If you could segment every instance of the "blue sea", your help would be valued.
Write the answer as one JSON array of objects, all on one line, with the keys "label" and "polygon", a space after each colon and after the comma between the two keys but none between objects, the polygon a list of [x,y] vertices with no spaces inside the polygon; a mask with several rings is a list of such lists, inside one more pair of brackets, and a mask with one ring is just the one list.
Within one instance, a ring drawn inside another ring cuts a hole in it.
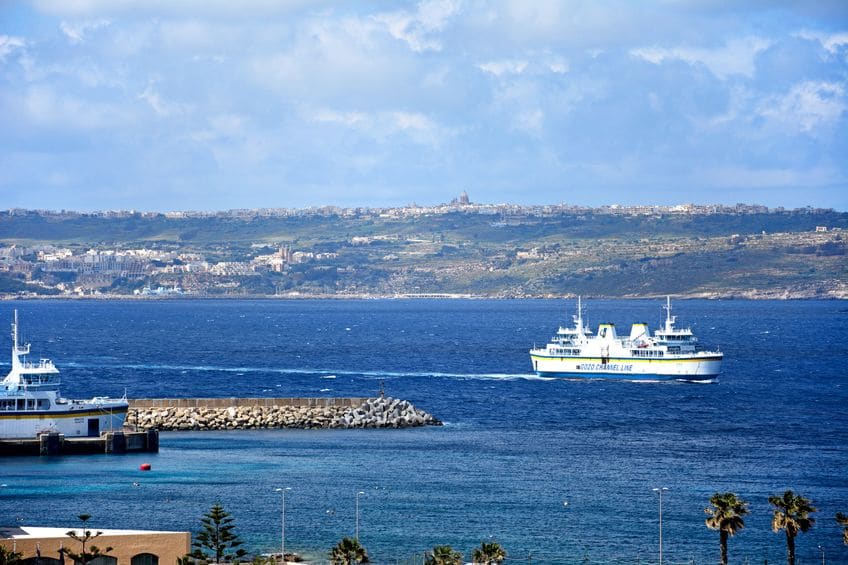
[{"label": "blue sea", "polygon": [[[573,302],[544,300],[60,301],[10,301],[0,304],[0,320],[9,320],[17,307],[24,337],[33,344],[33,355],[51,357],[62,370],[65,397],[122,396],[136,397],[375,396],[383,385],[387,395],[407,399],[443,420],[445,426],[400,430],[288,430],[162,433],[159,454],[0,459],[0,523],[64,527],[75,525],[78,513],[92,514],[92,527],[198,531],[200,516],[218,501],[231,513],[249,551],[268,552],[280,549],[281,500],[276,488],[291,487],[286,499],[286,548],[319,557],[344,536],[354,535],[356,492],[360,492],[360,539],[376,563],[414,563],[433,545],[448,544],[469,555],[481,541],[498,540],[516,563],[649,563],[657,561],[659,500],[653,488],[668,487],[662,501],[665,563],[717,563],[719,535],[703,525],[709,497],[716,491],[733,491],[751,503],[745,529],[729,541],[731,563],[784,562],[785,538],[771,531],[768,496],[791,489],[811,499],[818,510],[814,528],[797,539],[800,563],[848,562],[834,513],[848,511],[848,303],[835,301],[676,301],[675,312],[706,344],[720,347],[727,357],[717,384],[544,379],[531,375],[528,348],[545,343],[560,324],[570,324]],[[591,325],[610,320],[628,332],[631,321],[646,321],[655,329],[663,318],[662,300],[590,300],[586,314]],[[150,473],[138,470],[144,461],[153,465]]]}]

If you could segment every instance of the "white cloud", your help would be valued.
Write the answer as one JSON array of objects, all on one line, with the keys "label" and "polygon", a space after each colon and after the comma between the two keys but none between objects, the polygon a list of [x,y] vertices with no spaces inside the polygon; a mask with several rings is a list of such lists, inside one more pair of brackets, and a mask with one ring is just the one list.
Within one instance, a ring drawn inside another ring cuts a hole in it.
[{"label": "white cloud", "polygon": [[341,112],[325,109],[314,112],[311,116],[313,120],[319,122],[340,124],[349,127],[353,127],[366,122],[368,117],[365,113],[359,112]]},{"label": "white cloud", "polygon": [[328,4],[325,0],[241,0],[237,2],[230,0],[55,0],[34,0],[33,3],[39,11],[50,15],[66,17],[88,17],[97,15],[110,14],[132,17],[144,17],[154,14],[158,16],[192,17],[202,13],[208,16],[225,20],[242,19],[259,16],[285,15],[297,10]]},{"label": "white cloud", "polygon": [[741,75],[752,79],[755,72],[755,60],[758,54],[770,46],[771,41],[757,37],[748,37],[746,38],[729,40],[723,47],[712,49],[688,47],[661,48],[657,47],[643,47],[630,50],[631,55],[645,60],[655,65],[659,65],[668,60],[680,60],[691,65],[702,64],[708,68],[714,75],[723,80],[732,75]]},{"label": "white cloud", "polygon": [[120,105],[104,102],[98,103],[88,99],[83,99],[67,93],[60,93],[47,86],[37,86],[29,89],[25,94],[20,102],[22,111],[31,124],[42,127],[53,128],[68,128],[76,130],[87,130],[111,128],[126,125],[132,121],[132,115]]},{"label": "white cloud", "polygon": [[245,134],[246,129],[248,125],[248,119],[244,116],[237,114],[222,114],[210,117],[208,121],[210,126],[216,137],[220,138],[241,136]]},{"label": "white cloud", "polygon": [[415,12],[402,11],[375,15],[374,20],[386,26],[389,33],[396,39],[406,42],[411,50],[416,52],[431,51],[440,51],[442,47],[441,42],[432,36],[444,29],[453,16],[459,12],[459,3],[455,0],[427,0],[420,2]]},{"label": "white cloud", "polygon": [[[353,181],[365,186],[409,186],[419,170],[427,170],[427,183],[454,185],[468,179],[487,187],[527,184],[527,166],[513,165],[516,145],[525,149],[540,187],[561,174],[549,155],[575,162],[587,187],[603,181],[617,186],[648,187],[659,158],[677,164],[667,170],[668,180],[694,163],[775,171],[763,186],[778,182],[781,168],[810,167],[831,159],[844,179],[846,166],[843,162],[848,80],[844,77],[848,35],[835,19],[799,16],[792,3],[776,18],[766,18],[761,3],[730,7],[701,2],[609,0],[406,0],[395,2],[304,0],[34,0],[21,6],[21,26],[0,31],[0,108],[7,146],[34,147],[84,180],[69,183],[84,193],[87,180],[114,170],[137,171],[138,186],[160,183],[149,164],[165,159],[186,185],[201,185],[216,163],[245,186],[244,193],[286,182],[306,182],[330,201],[349,195],[332,187]],[[101,171],[91,171],[54,148],[59,144],[79,144],[79,151],[96,163],[102,156],[88,148],[110,143],[116,157]],[[618,162],[614,184],[599,164]],[[658,84],[656,64],[670,69]],[[799,31],[798,20],[817,32]]]},{"label": "white cloud", "polygon": [[[441,89],[438,73],[451,71],[449,64],[434,70],[436,74],[427,76],[432,63],[431,58],[417,56],[413,51],[399,47],[381,24],[368,17],[310,17],[293,28],[283,42],[268,43],[261,48],[254,46],[242,66],[253,80],[261,87],[295,102],[307,100],[312,107],[343,107],[370,110],[392,107],[415,107],[425,91],[432,92]],[[423,84],[428,80],[436,82],[425,89]]]},{"label": "white cloud", "polygon": [[314,122],[337,125],[356,130],[363,134],[380,141],[396,135],[403,135],[416,143],[426,145],[438,145],[445,132],[439,125],[423,113],[402,111],[352,112],[342,112],[326,108],[307,112],[308,118]]},{"label": "white cloud", "polygon": [[502,60],[498,61],[492,61],[478,65],[481,70],[499,77],[506,74],[522,74],[528,66],[528,61],[520,60]]},{"label": "white cloud", "polygon": [[155,81],[150,81],[145,89],[138,97],[147,102],[157,115],[161,117],[166,117],[184,114],[189,110],[188,106],[178,103],[164,100],[155,87]]},{"label": "white cloud", "polygon": [[[747,85],[735,84],[727,90],[725,105],[719,113],[705,116],[692,115],[691,122],[705,131],[724,131],[750,122],[750,117],[755,114],[751,109],[757,105],[756,92]],[[748,132],[743,127],[737,135],[741,135]]]},{"label": "white cloud", "polygon": [[567,61],[563,59],[556,59],[548,62],[548,67],[550,71],[556,74],[566,74],[569,70],[569,65]]},{"label": "white cloud", "polygon": [[218,166],[224,170],[241,170],[254,167],[266,162],[274,153],[278,137],[268,130],[256,126],[255,122],[247,115],[233,113],[222,113],[208,117],[202,127],[189,133],[187,139],[200,144],[210,152]]},{"label": "white cloud", "polygon": [[536,132],[541,130],[543,125],[544,114],[541,110],[536,109],[521,112],[515,117],[514,124],[517,129],[529,132]]},{"label": "white cloud", "polygon": [[61,21],[60,28],[64,35],[73,43],[80,43],[84,41],[87,33],[111,25],[111,20],[101,19],[85,21],[71,22]]},{"label": "white cloud", "polygon": [[841,83],[806,81],[796,85],[786,94],[769,98],[759,107],[759,114],[775,122],[785,124],[804,132],[813,132],[821,127],[825,127],[838,121],[846,110],[845,87]]},{"label": "white cloud", "polygon": [[418,132],[429,132],[435,130],[435,124],[427,117],[421,113],[409,112],[391,112],[389,114],[396,128],[400,130]]},{"label": "white cloud", "polygon": [[838,53],[840,49],[848,45],[848,32],[842,32],[831,34],[804,30],[797,33],[796,36],[807,40],[819,42],[829,53],[834,55]]},{"label": "white cloud", "polygon": [[26,43],[22,38],[5,35],[0,35],[0,62],[5,62],[6,57],[16,50],[25,48]]},{"label": "white cloud", "polygon": [[531,53],[524,59],[501,59],[488,61],[477,65],[480,70],[498,77],[509,75],[520,75],[529,72],[540,75],[548,73],[563,74],[569,72],[570,68],[568,60],[558,55],[553,55],[549,52],[537,53]]}]

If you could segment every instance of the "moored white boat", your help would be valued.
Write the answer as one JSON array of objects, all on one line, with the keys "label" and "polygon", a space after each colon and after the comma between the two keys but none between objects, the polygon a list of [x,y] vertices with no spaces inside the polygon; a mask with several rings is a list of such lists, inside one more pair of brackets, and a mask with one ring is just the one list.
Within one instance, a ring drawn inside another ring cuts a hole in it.
[{"label": "moored white boat", "polygon": [[111,399],[107,397],[95,397],[89,400],[72,400],[61,397],[59,390],[61,382],[58,370],[50,359],[41,358],[37,361],[29,361],[24,357],[30,353],[30,344],[19,345],[17,311],[15,309],[12,327],[12,368],[0,384],[0,439],[15,438],[32,438],[41,433],[57,432],[69,437],[98,437],[102,432],[122,429],[128,408],[127,398]]},{"label": "moored white boat", "polygon": [[715,379],[721,371],[724,354],[717,350],[710,351],[702,349],[690,328],[675,328],[676,316],[671,315],[671,300],[667,297],[665,325],[651,335],[647,323],[633,323],[628,337],[618,337],[614,323],[601,323],[596,335],[583,323],[582,300],[578,297],[578,306],[573,328],[559,328],[557,333],[545,347],[531,349],[530,354],[534,371],[541,376],[569,376],[632,379],[675,379],[697,381],[707,381]]}]

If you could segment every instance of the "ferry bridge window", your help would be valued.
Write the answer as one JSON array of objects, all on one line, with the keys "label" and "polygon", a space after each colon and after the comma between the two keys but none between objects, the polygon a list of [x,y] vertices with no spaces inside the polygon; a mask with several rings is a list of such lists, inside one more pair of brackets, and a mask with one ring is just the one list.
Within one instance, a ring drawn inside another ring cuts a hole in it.
[{"label": "ferry bridge window", "polygon": [[148,553],[142,553],[136,555],[132,557],[131,561],[131,565],[158,565],[158,556]]}]

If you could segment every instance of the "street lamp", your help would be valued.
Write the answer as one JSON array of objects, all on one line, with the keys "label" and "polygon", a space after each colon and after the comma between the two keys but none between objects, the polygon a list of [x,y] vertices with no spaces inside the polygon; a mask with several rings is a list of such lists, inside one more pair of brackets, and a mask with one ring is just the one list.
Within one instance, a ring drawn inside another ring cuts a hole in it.
[{"label": "street lamp", "polygon": [[662,565],[663,561],[663,544],[662,521],[662,508],[663,492],[669,489],[665,487],[660,487],[658,488],[653,488],[652,490],[658,493],[659,497],[659,565]]},{"label": "street lamp", "polygon": [[820,551],[821,555],[821,559],[822,565],[826,565],[825,556],[825,552],[823,546],[819,545],[818,548]]},{"label": "street lamp", "polygon": [[359,540],[359,496],[366,494],[362,491],[358,491],[356,494],[356,519],[355,538],[358,543]]},{"label": "street lamp", "polygon": [[281,563],[285,563],[285,498],[286,492],[291,490],[290,486],[283,488],[276,488],[274,492],[280,492],[282,501],[281,508]]}]

